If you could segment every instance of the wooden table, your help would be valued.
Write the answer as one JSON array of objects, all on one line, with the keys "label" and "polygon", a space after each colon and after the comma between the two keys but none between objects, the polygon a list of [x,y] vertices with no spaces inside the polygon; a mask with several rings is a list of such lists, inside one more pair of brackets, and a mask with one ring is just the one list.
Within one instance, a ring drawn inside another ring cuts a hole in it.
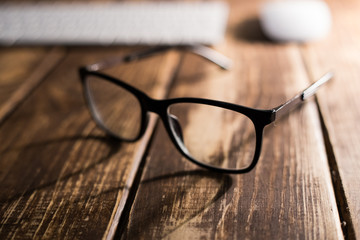
[{"label": "wooden table", "polygon": [[214,47],[235,62],[231,71],[222,71],[190,53],[172,51],[135,63],[128,68],[115,69],[112,74],[129,81],[155,98],[190,96],[216,99],[262,109],[275,107],[295,94],[329,70],[335,71],[335,79],[318,91],[317,96],[286,117],[266,128],[261,158],[255,169],[243,175],[219,174],[199,168],[182,157],[173,146],[162,125],[153,119],[144,137],[135,143],[118,142],[108,137],[92,121],[83,98],[77,71],[78,66],[91,63],[109,56],[121,55],[143,47],[0,47],[0,239],[75,239],[110,239],[114,237],[124,239],[352,239],[360,236],[360,128],[358,122],[360,118],[360,106],[358,98],[360,90],[360,2],[353,0],[339,1],[329,0],[334,22],[331,34],[324,40],[306,44],[278,44],[266,40],[261,33],[257,19],[257,10],[262,1],[230,0],[231,11],[225,42]]}]

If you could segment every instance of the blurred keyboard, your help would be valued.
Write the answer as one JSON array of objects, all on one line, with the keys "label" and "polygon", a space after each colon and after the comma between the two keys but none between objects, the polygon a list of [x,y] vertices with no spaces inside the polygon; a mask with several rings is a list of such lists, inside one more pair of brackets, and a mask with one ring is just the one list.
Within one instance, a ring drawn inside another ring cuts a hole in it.
[{"label": "blurred keyboard", "polygon": [[101,45],[120,44],[129,45],[140,44],[151,45],[160,44],[164,45],[215,44],[222,40],[226,28],[228,13],[228,6],[223,2],[143,2],[133,3],[129,2],[109,3],[83,3],[25,4],[0,4],[0,45],[25,44],[63,44],[76,45],[80,44],[91,45]]}]

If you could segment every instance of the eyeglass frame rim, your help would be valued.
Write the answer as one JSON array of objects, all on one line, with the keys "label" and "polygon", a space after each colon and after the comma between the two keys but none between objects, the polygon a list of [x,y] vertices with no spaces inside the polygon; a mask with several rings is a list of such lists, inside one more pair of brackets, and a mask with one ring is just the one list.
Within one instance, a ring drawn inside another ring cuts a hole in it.
[{"label": "eyeglass frame rim", "polygon": [[[263,132],[265,127],[279,118],[287,114],[298,105],[314,94],[319,87],[333,77],[333,73],[329,72],[322,77],[299,94],[282,104],[274,108],[266,110],[252,108],[232,103],[216,100],[201,98],[184,97],[180,98],[158,99],[151,98],[143,92],[119,79],[98,71],[104,68],[112,66],[116,64],[129,62],[144,57],[152,56],[153,54],[162,52],[172,48],[176,48],[176,46],[161,46],[144,51],[141,57],[142,52],[138,53],[133,53],[121,58],[117,58],[108,62],[100,62],[85,66],[79,68],[79,74],[83,86],[85,98],[89,106],[91,115],[97,124],[108,134],[118,139],[129,142],[134,142],[140,139],[144,134],[148,125],[148,113],[151,112],[155,113],[159,116],[163,123],[168,135],[179,152],[190,161],[200,166],[216,172],[235,174],[246,173],[252,170],[256,165],[260,157],[263,137]],[[168,119],[169,115],[167,112],[169,106],[177,103],[189,103],[202,104],[219,107],[237,112],[246,116],[251,120],[254,125],[256,136],[256,143],[255,150],[252,162],[247,168],[237,169],[231,169],[216,167],[199,161],[193,158],[185,152],[177,141]],[[141,107],[141,124],[138,136],[131,140],[122,138],[118,136],[106,127],[96,113],[85,78],[89,75],[93,75],[113,83],[131,92],[139,102]],[[180,46],[180,50],[193,50],[199,47],[201,51],[213,50],[204,46]],[[193,52],[218,65],[223,69],[227,69],[227,63],[221,65],[214,61],[203,56],[196,51]]]}]

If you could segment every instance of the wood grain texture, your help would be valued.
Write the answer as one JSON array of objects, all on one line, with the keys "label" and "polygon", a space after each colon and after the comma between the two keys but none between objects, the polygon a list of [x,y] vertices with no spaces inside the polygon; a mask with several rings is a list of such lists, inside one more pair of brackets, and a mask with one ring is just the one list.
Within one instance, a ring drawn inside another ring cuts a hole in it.
[{"label": "wood grain texture", "polygon": [[360,128],[358,122],[360,118],[360,107],[358,99],[360,88],[360,60],[359,56],[360,50],[360,30],[357,24],[359,17],[360,5],[358,1],[347,0],[349,1],[328,1],[333,13],[333,26],[331,34],[327,39],[321,42],[307,45],[302,48],[302,50],[311,78],[326,70],[330,69],[335,72],[335,78],[326,91],[319,92],[318,97],[320,109],[329,138],[329,142],[333,158],[332,167],[337,186],[339,192],[344,191],[344,196],[339,196],[339,201],[343,208],[344,228],[349,239],[360,238],[360,179],[359,175],[360,167],[360,150],[359,146],[360,142]]},{"label": "wood grain texture", "polygon": [[[145,167],[144,173],[131,210],[128,223],[120,229],[121,239],[339,239],[343,238],[325,150],[319,117],[315,102],[311,100],[304,106],[266,129],[262,152],[259,162],[255,169],[249,173],[241,175],[221,175],[198,168],[181,156],[173,146],[162,127],[155,135]],[[277,106],[296,94],[310,83],[299,47],[293,44],[279,45],[266,41],[257,30],[256,11],[258,5],[251,1],[232,1],[228,35],[223,46],[219,46],[219,50],[234,60],[234,67],[228,72],[224,72],[192,56],[186,56],[171,95],[173,97],[193,96],[217,99],[257,108],[269,108]]]},{"label": "wood grain texture", "polygon": [[[56,239],[94,239],[105,238],[112,235],[125,201],[136,170],[150,136],[154,123],[152,122],[148,132],[144,138],[136,143],[127,144],[111,139],[96,127],[89,114],[83,99],[82,91],[77,74],[77,66],[88,64],[105,57],[123,53],[135,49],[107,48],[75,48],[70,50],[64,61],[46,78],[41,86],[35,90],[24,104],[1,125],[0,132],[1,145],[0,150],[0,239],[29,239],[33,238]],[[162,97],[166,94],[169,82],[178,63],[178,53],[170,52],[129,66],[130,72],[123,68],[116,68],[110,72],[128,80],[154,97]]]},{"label": "wood grain texture", "polygon": [[43,48],[0,48],[0,69],[2,73],[0,79],[1,89],[0,102],[2,103],[9,98],[9,97],[16,88],[23,83],[29,72],[39,63],[49,49]]},{"label": "wood grain texture", "polygon": [[12,48],[0,48],[0,72],[2,73],[0,79],[0,123],[21,103],[55,66],[64,55],[63,49],[59,48],[53,48],[53,49],[37,47],[38,48],[20,47]]}]

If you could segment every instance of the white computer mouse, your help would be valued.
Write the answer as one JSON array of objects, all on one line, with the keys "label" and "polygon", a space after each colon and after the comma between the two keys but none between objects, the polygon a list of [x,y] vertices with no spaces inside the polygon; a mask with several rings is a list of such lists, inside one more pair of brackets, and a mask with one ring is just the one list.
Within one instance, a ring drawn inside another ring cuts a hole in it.
[{"label": "white computer mouse", "polygon": [[327,4],[321,0],[281,0],[277,1],[270,1],[263,4],[260,10],[260,23],[265,35],[274,41],[289,42],[304,42],[318,40],[325,37],[329,32],[331,28],[331,23],[332,23],[330,10]]}]

